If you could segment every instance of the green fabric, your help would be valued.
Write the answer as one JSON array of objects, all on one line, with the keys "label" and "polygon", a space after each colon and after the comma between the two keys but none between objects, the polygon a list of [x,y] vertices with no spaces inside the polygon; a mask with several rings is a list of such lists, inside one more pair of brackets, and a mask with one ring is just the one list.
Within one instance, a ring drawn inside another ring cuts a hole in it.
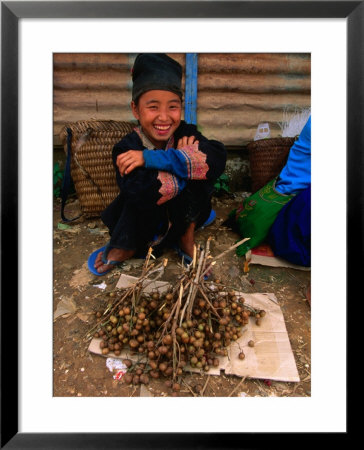
[{"label": "green fabric", "polygon": [[241,256],[245,255],[247,251],[259,245],[266,237],[279,212],[294,196],[281,194],[274,189],[276,178],[275,178],[251,196],[245,199],[239,207],[230,212],[229,219],[235,219],[236,227],[243,238],[250,237],[250,240],[239,246],[236,251],[237,255]]}]

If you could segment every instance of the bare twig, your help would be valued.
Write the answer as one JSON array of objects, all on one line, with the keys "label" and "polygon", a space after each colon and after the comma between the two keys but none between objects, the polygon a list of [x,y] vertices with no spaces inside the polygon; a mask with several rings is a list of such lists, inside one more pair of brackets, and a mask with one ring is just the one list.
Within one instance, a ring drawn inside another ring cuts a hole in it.
[{"label": "bare twig", "polygon": [[244,379],[243,377],[240,381],[231,392],[228,396],[229,397],[233,395],[233,394],[238,388],[245,380],[248,376],[249,377],[247,374],[245,377],[244,375]]},{"label": "bare twig", "polygon": [[181,283],[179,295],[177,303],[177,306],[175,314],[171,332],[173,340],[173,378],[177,377],[176,376],[177,360],[177,353],[176,346],[177,348],[176,332],[177,322],[179,313],[181,306],[182,299],[184,288],[182,283]]},{"label": "bare twig", "polygon": [[[163,338],[167,333],[168,325],[170,323],[174,316],[176,310],[178,306],[178,302],[175,302],[173,306],[171,312],[170,310],[169,316],[165,321],[161,327],[163,330],[156,344],[157,347],[161,342]],[[162,308],[165,304],[160,308],[161,310]]]},{"label": "bare twig", "polygon": [[212,310],[217,317],[220,318],[220,316],[215,308],[209,300],[208,297],[203,290],[203,289],[200,285],[198,288],[200,293],[209,305]]},{"label": "bare twig", "polygon": [[151,273],[153,273],[158,270],[159,272],[153,279],[143,285],[142,286],[142,290],[145,290],[147,286],[148,286],[156,281],[163,276],[164,272],[164,270],[168,262],[168,259],[164,259],[162,264],[163,264],[161,268],[159,265],[158,269],[156,269],[147,275],[150,276]]},{"label": "bare twig", "polygon": [[211,235],[207,240],[206,242],[205,255],[202,267],[202,272],[204,272],[207,262],[208,259],[211,258],[210,253],[210,243],[212,239]]},{"label": "bare twig", "polygon": [[207,379],[204,385],[202,390],[201,391],[201,395],[202,397],[204,393],[208,383],[210,379],[210,374],[209,376],[208,374]]},{"label": "bare twig", "polygon": [[251,238],[245,238],[230,247],[226,250],[221,253],[215,257],[214,256],[213,260],[204,272],[201,274],[200,279],[209,272],[209,271],[216,262],[219,259],[232,250],[243,244],[245,242],[249,240]]},{"label": "bare twig", "polygon": [[196,274],[192,287],[191,295],[189,297],[186,302],[187,306],[187,319],[190,320],[191,318],[192,310],[194,302],[195,297],[197,292],[197,288],[199,280],[201,270],[204,259],[205,252],[203,249],[200,254],[199,261],[197,269]]},{"label": "bare twig", "polygon": [[136,387],[135,388],[131,394],[130,397],[133,397],[135,393],[138,388],[138,386]]},{"label": "bare twig", "polygon": [[142,276],[146,272],[149,262],[152,252],[153,248],[151,247],[149,247],[148,251],[142,271]]},{"label": "bare twig", "polygon": [[197,395],[191,388],[184,380],[182,380],[183,384],[188,388],[195,398],[196,396],[197,398]]},{"label": "bare twig", "polygon": [[188,276],[186,273],[177,283],[173,289],[172,292],[172,294],[175,294],[179,289],[181,283],[184,284],[184,291],[190,285],[192,281]]},{"label": "bare twig", "polygon": [[196,245],[194,245],[193,250],[193,261],[192,268],[195,269],[196,261],[197,254],[197,250]]}]

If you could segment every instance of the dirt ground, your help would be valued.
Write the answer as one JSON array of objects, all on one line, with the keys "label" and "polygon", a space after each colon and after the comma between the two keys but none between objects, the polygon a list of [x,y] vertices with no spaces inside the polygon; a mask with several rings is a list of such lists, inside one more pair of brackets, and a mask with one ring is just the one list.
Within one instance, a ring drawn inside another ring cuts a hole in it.
[{"label": "dirt ground", "polygon": [[[95,322],[94,312],[105,308],[109,300],[108,293],[113,291],[122,271],[130,275],[139,276],[141,267],[136,264],[115,270],[102,277],[97,277],[87,270],[87,260],[90,253],[105,244],[108,239],[107,230],[99,218],[81,218],[62,227],[60,203],[58,199],[54,203],[54,306],[55,316],[53,331],[53,395],[57,397],[91,397],[170,396],[172,391],[164,385],[164,380],[153,380],[146,386],[128,386],[122,380],[116,380],[106,366],[106,358],[88,352],[89,341],[85,340],[85,336]],[[296,383],[246,378],[222,374],[218,376],[208,376],[204,374],[186,374],[179,395],[189,397],[201,395],[201,386],[204,396],[215,397],[241,396],[254,397],[311,397],[311,320],[310,307],[306,298],[306,290],[310,282],[310,272],[288,268],[276,268],[251,264],[249,274],[243,274],[243,258],[239,258],[232,251],[219,260],[215,267],[212,276],[218,274],[223,284],[233,286],[244,293],[269,292],[275,293],[282,311],[301,382]],[[217,220],[207,228],[196,232],[197,243],[205,243],[208,236],[212,236],[211,254],[215,256],[231,246],[240,238],[237,234],[220,226],[230,211],[240,203],[245,193],[236,193],[232,196],[213,197],[213,206],[217,214]],[[66,207],[66,217],[75,217],[80,211],[78,200],[72,197]],[[176,267],[178,260],[175,252],[169,251],[162,256],[169,258],[165,279],[168,280],[168,266]],[[94,284],[106,283],[106,288],[102,290]]]}]

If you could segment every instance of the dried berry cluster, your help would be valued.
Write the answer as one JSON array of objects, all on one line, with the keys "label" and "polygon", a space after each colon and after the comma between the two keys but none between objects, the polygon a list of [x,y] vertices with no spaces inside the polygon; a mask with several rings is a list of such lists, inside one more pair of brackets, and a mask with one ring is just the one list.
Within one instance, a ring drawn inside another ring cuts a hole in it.
[{"label": "dried berry cluster", "polygon": [[[250,317],[254,317],[258,326],[265,313],[246,305],[243,297],[234,291],[227,292],[227,288],[217,280],[213,282],[205,280],[203,275],[212,264],[208,264],[208,255],[201,250],[195,254],[199,259],[199,263],[185,269],[173,288],[169,292],[161,294],[157,291],[147,294],[143,282],[153,272],[159,271],[159,278],[167,262],[155,268],[145,265],[142,275],[137,283],[129,288],[119,291],[107,309],[96,313],[98,320],[93,336],[101,339],[100,346],[102,353],[106,355],[112,352],[118,357],[125,348],[132,355],[136,355],[139,362],[133,363],[129,359],[124,361],[129,369],[123,379],[128,383],[147,384],[150,378],[166,377],[168,385],[175,391],[179,390],[183,369],[186,365],[208,372],[211,367],[219,367],[219,357],[228,355],[227,347],[242,335],[242,327],[248,323]],[[243,360],[243,351],[239,356]]]}]

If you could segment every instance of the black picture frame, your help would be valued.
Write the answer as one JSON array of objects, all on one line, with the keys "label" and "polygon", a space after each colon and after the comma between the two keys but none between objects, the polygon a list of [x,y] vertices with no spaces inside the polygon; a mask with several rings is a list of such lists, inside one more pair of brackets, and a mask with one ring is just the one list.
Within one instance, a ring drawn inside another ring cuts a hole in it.
[{"label": "black picture frame", "polygon": [[[347,302],[353,292],[360,291],[359,282],[364,272],[364,263],[356,260],[355,254],[363,255],[363,164],[364,132],[364,1],[175,1],[164,2],[152,1],[123,1],[109,2],[95,1],[49,2],[45,1],[9,2],[1,2],[1,281],[1,448],[18,449],[77,449],[116,448],[120,449],[209,448],[217,449],[236,448],[255,448],[261,444],[261,438],[271,442],[272,435],[245,434],[242,439],[241,433],[106,433],[100,433],[18,433],[18,367],[14,367],[14,338],[12,346],[7,345],[6,335],[9,324],[7,317],[17,317],[18,283],[18,172],[18,20],[24,18],[206,18],[347,18],[347,259],[346,263],[347,285]],[[349,433],[340,433],[335,438],[339,442],[343,436],[347,437]],[[295,440],[297,435],[285,435],[285,443],[289,439]],[[18,335],[16,331],[12,321],[12,336]],[[12,363],[11,368],[7,363],[11,357]],[[11,288],[11,302],[9,298]]]}]

